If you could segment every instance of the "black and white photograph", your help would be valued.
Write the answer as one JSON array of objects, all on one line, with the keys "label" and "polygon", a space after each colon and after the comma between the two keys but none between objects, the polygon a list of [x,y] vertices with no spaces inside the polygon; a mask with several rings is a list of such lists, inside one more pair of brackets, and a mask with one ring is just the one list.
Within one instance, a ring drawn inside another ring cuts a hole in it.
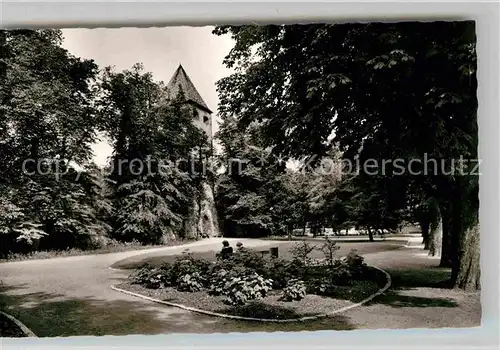
[{"label": "black and white photograph", "polygon": [[455,21],[415,21],[151,27],[135,28],[2,29],[0,33],[0,328],[1,338],[274,332],[463,328],[481,327],[479,189],[482,162],[478,155],[476,24],[473,20]]}]

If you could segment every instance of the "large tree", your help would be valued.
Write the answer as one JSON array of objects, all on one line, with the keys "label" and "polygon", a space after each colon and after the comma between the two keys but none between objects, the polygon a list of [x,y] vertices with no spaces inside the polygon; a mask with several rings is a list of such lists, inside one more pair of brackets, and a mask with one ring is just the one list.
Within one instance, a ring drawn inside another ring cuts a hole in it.
[{"label": "large tree", "polygon": [[0,151],[4,165],[0,171],[0,194],[2,205],[1,231],[3,235],[2,252],[19,249],[18,241],[32,243],[40,240],[41,247],[62,249],[75,246],[85,248],[92,244],[93,237],[103,233],[104,227],[94,220],[97,214],[89,200],[91,187],[84,185],[84,179],[76,172],[74,163],[87,163],[92,157],[91,146],[95,139],[97,117],[93,103],[97,65],[91,60],[83,60],[73,56],[61,47],[62,36],[59,30],[14,30],[1,32],[2,45],[0,61],[2,65],[0,87]]},{"label": "large tree", "polygon": [[250,125],[248,132],[242,132],[238,130],[235,117],[226,117],[223,122],[217,136],[222,146],[222,153],[220,157],[222,161],[224,171],[219,175],[216,187],[216,203],[223,231],[228,235],[234,235],[252,237],[264,236],[276,231],[276,221],[272,219],[284,209],[278,204],[279,200],[272,192],[282,185],[277,178],[283,174],[284,164],[277,164],[269,150],[262,147],[258,132],[258,125]]},{"label": "large tree", "polygon": [[162,83],[154,81],[151,73],[145,72],[141,64],[136,64],[129,70],[117,73],[110,68],[104,69],[101,85],[102,91],[98,104],[103,121],[103,130],[113,146],[110,180],[115,184],[115,201],[114,234],[117,239],[128,241],[135,239],[145,243],[158,243],[176,236],[183,236],[183,224],[187,217],[194,197],[200,192],[198,175],[202,173],[201,169],[190,167],[199,159],[194,155],[206,142],[206,137],[192,122],[194,114],[190,107],[183,105],[183,96],[178,96],[171,100],[167,98],[168,94]]},{"label": "large tree", "polygon": [[[451,283],[459,288],[474,289],[479,288],[478,241],[478,177],[469,173],[475,165],[470,163],[463,167],[467,174],[460,174],[457,165],[453,174],[446,173],[439,166],[434,169],[425,168],[422,159],[425,155],[438,161],[463,158],[477,160],[477,120],[475,30],[473,22],[440,22],[424,23],[409,22],[405,23],[336,24],[251,26],[218,26],[214,32],[219,35],[230,33],[236,44],[223,62],[236,72],[218,82],[222,116],[238,114],[239,126],[244,128],[254,119],[261,123],[265,142],[275,153],[293,157],[325,155],[331,146],[329,136],[335,131],[333,142],[337,142],[345,157],[352,160],[366,152],[375,153],[379,166],[383,160],[402,160],[408,171],[401,172],[394,162],[386,167],[386,175],[406,191],[392,193],[402,208],[409,190],[426,191],[427,195],[437,198],[443,220],[443,263],[452,265]],[[409,161],[420,160],[413,168],[413,174],[408,174]]]}]

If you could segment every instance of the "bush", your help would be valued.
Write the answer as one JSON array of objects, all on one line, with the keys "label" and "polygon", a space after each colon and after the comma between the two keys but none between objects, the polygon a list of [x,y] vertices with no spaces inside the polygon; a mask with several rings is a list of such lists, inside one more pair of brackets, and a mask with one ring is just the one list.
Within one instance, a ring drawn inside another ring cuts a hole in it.
[{"label": "bush", "polygon": [[163,286],[165,281],[164,275],[160,269],[153,269],[147,266],[138,270],[130,276],[133,284],[139,284],[147,288],[152,289],[157,289]]},{"label": "bush", "polygon": [[204,286],[204,282],[205,282],[198,272],[194,272],[193,274],[187,274],[179,278],[177,282],[177,290],[185,292],[195,292],[200,291],[202,290]]},{"label": "bush", "polygon": [[[193,275],[197,274],[201,276],[207,276],[210,270],[212,265],[209,261],[195,257],[190,253],[185,253],[176,259],[171,265],[166,263],[161,268],[164,272],[169,286],[173,286],[177,285],[180,279],[187,275]],[[204,280],[204,283],[209,282]]]},{"label": "bush", "polygon": [[308,266],[317,267],[321,267],[325,266],[329,264],[328,260],[324,258],[320,259],[310,259],[308,262]]},{"label": "bush", "polygon": [[302,300],[306,295],[306,286],[303,280],[293,279],[288,281],[287,286],[284,288],[282,293],[281,300],[288,301],[293,301]]},{"label": "bush", "polygon": [[336,261],[335,257],[337,251],[341,248],[335,243],[337,242],[330,240],[327,235],[325,238],[325,242],[324,243],[319,249],[324,255],[325,259],[324,259],[327,264],[331,266],[333,266]]},{"label": "bush", "polygon": [[319,266],[313,269],[310,269],[308,274],[303,276],[306,281],[306,293],[327,296],[333,296],[337,286],[349,286],[353,284],[353,280],[352,275],[347,265],[343,262],[336,259],[332,266]]},{"label": "bush", "polygon": [[214,266],[214,269],[209,276],[209,293],[213,295],[225,295],[228,283],[235,278],[245,278],[251,276],[255,272],[242,266],[236,266],[229,269],[219,266]]},{"label": "bush", "polygon": [[338,288],[343,288],[335,284],[331,277],[325,277],[319,278],[309,280],[306,284],[306,293],[329,297],[334,297],[338,295]]},{"label": "bush", "polygon": [[226,297],[224,302],[231,305],[243,305],[252,300],[263,298],[272,287],[272,280],[266,279],[258,274],[249,270],[243,272],[239,271],[228,271],[223,269],[218,271],[216,276],[213,277],[210,289],[210,294],[217,295],[222,295]]},{"label": "bush", "polygon": [[264,277],[274,280],[273,281],[273,289],[280,289],[285,288],[289,280],[294,279],[299,277],[303,274],[303,270],[304,266],[299,260],[294,260],[290,261],[282,259],[276,258],[272,258],[266,262]]},{"label": "bush", "polygon": [[237,252],[233,254],[230,258],[221,262],[223,264],[227,266],[243,266],[248,269],[252,270],[259,274],[265,273],[266,267],[266,259],[258,252],[254,250],[246,248],[243,252]]},{"label": "bush", "polygon": [[349,254],[345,257],[344,264],[346,265],[350,272],[353,277],[359,277],[364,276],[367,270],[367,266],[362,256],[358,254],[356,250],[351,250]]},{"label": "bush", "polygon": [[232,277],[228,271],[224,269],[220,269],[212,273],[210,280],[209,293],[210,294],[216,296],[223,295],[223,294],[226,290],[226,285],[230,280]]},{"label": "bush", "polygon": [[152,288],[156,289],[164,286],[180,288],[186,291],[193,291],[200,290],[198,284],[201,284],[201,288],[210,281],[200,276],[207,276],[210,270],[212,264],[205,260],[194,257],[192,254],[184,254],[178,258],[171,264],[165,263],[159,268],[153,268],[148,265],[144,266],[135,272],[130,276],[133,283],[142,285],[147,288]]},{"label": "bush", "polygon": [[296,260],[300,261],[303,265],[308,265],[310,261],[310,257],[309,256],[316,248],[316,246],[311,244],[306,241],[302,241],[299,243],[295,243],[290,250],[294,260]]},{"label": "bush", "polygon": [[351,285],[353,277],[351,271],[347,265],[337,261],[332,267],[327,268],[327,277],[330,281],[331,284],[336,285]]}]

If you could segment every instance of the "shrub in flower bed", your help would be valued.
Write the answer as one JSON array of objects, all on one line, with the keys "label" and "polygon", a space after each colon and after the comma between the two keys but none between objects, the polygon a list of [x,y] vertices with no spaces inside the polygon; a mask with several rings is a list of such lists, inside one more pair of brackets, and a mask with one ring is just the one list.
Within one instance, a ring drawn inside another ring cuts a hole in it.
[{"label": "shrub in flower bed", "polygon": [[308,262],[307,266],[311,266],[314,267],[319,266],[323,266],[327,265],[327,259],[312,259]]},{"label": "shrub in flower bed", "polygon": [[228,290],[229,283],[234,279],[238,277],[250,275],[253,272],[241,266],[235,266],[230,269],[226,269],[218,265],[215,265],[210,277],[209,295],[210,294],[215,296],[224,295],[226,290]]},{"label": "shrub in flower bed", "polygon": [[327,278],[314,278],[316,279],[311,279],[307,282],[306,287],[306,292],[309,294],[314,294],[324,296],[329,296],[333,295],[333,292],[335,288],[335,285],[331,283],[331,280]]},{"label": "shrub in flower bed", "polygon": [[132,283],[142,285],[147,288],[156,289],[163,287],[174,287],[184,291],[197,291],[203,289],[209,281],[201,276],[206,276],[210,269],[212,264],[205,260],[196,258],[190,254],[184,254],[175,260],[173,264],[164,263],[160,268],[153,268],[146,266],[140,269],[131,275]]},{"label": "shrub in flower bed", "polygon": [[243,305],[249,301],[263,298],[272,289],[273,283],[272,279],[267,279],[252,270],[242,266],[237,266],[229,270],[223,269],[219,269],[211,275],[209,294],[216,296],[220,295],[225,296],[224,302],[231,305]]},{"label": "shrub in flower bed", "polygon": [[358,254],[356,250],[351,250],[351,252],[345,257],[344,262],[353,277],[361,277],[365,275],[367,271],[367,265],[364,261],[364,258],[360,255]]},{"label": "shrub in flower bed", "polygon": [[194,292],[203,290],[204,286],[205,279],[201,277],[201,276],[198,272],[194,272],[191,274],[186,274],[180,277],[177,282],[177,289],[180,291],[190,292]]},{"label": "shrub in flower bed", "polygon": [[267,261],[266,268],[264,274],[265,277],[273,280],[273,289],[282,289],[287,286],[288,281],[297,278],[297,276],[302,276],[304,273],[304,267],[303,263],[299,260],[295,259],[291,260],[285,260],[277,258],[272,258]]},{"label": "shrub in flower bed", "polygon": [[283,290],[281,298],[281,300],[288,301],[295,301],[302,300],[306,295],[306,286],[303,280],[293,279],[289,281],[288,281],[287,285]]},{"label": "shrub in flower bed", "polygon": [[197,258],[190,253],[185,253],[176,259],[173,264],[164,263],[161,268],[166,276],[170,286],[175,286],[179,280],[181,278],[186,275],[192,275],[197,272],[201,276],[206,276],[209,272],[212,266],[212,263],[206,260]]},{"label": "shrub in flower bed", "polygon": [[229,280],[224,289],[223,294],[226,296],[225,303],[232,305],[245,305],[248,301],[263,298],[272,288],[272,280],[266,279],[256,273],[251,274],[253,275],[241,277],[235,277]]},{"label": "shrub in flower bed", "polygon": [[256,251],[247,248],[243,252],[239,252],[230,256],[230,258],[226,260],[220,260],[219,263],[227,268],[231,266],[243,266],[248,269],[252,270],[259,274],[263,274],[267,271],[266,266],[267,261],[261,254]]},{"label": "shrub in flower bed", "polygon": [[138,270],[131,275],[130,278],[133,284],[140,284],[146,288],[153,289],[157,289],[165,285],[164,280],[164,276],[160,269],[153,269],[147,266]]},{"label": "shrub in flower bed", "polygon": [[197,258],[190,254],[184,254],[175,259],[173,263],[166,263],[159,268],[144,267],[132,274],[132,283],[139,284],[149,289],[168,287],[173,288],[179,292],[203,292],[215,297],[220,296],[224,303],[234,306],[247,304],[252,301],[265,298],[273,288],[276,293],[271,293],[270,299],[290,302],[303,300],[308,294],[313,294],[349,300],[363,294],[365,289],[371,291],[377,284],[374,271],[367,267],[362,256],[353,251],[344,259],[338,259],[333,256],[337,249],[334,242],[327,242],[321,248],[325,255],[324,259],[310,259],[308,254],[312,251],[307,243],[299,243],[294,251],[295,255],[293,259],[287,260],[272,257],[265,258],[257,252],[250,249],[233,254],[230,258],[213,262]]}]

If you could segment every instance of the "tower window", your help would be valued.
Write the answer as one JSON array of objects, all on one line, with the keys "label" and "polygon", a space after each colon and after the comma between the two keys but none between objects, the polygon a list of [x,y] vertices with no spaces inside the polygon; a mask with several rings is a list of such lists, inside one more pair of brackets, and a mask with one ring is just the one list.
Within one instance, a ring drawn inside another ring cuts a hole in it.
[{"label": "tower window", "polygon": [[203,122],[207,124],[209,123],[209,117],[205,115],[203,118]]}]

